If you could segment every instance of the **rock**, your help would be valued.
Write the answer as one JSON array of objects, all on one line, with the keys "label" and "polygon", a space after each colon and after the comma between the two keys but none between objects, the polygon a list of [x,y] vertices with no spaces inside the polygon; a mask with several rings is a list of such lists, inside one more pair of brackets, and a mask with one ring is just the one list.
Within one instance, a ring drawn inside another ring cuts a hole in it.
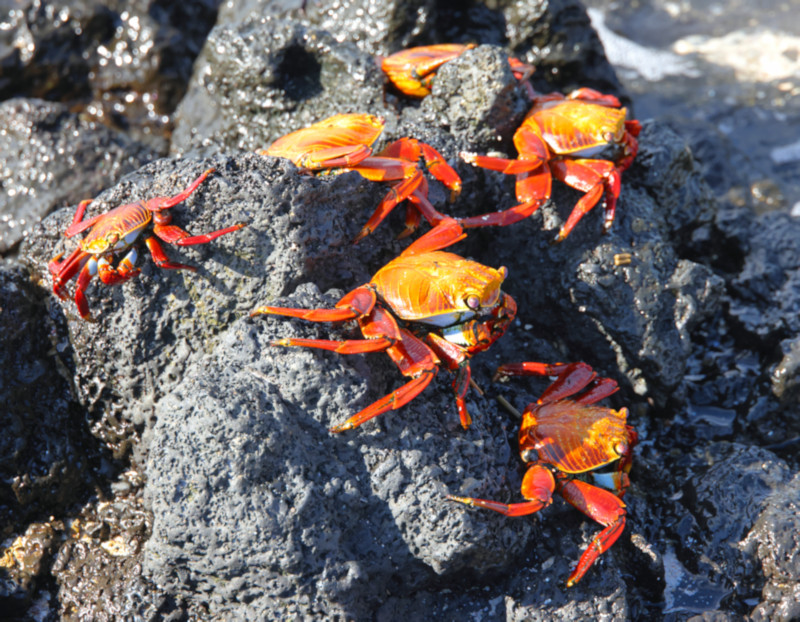
[{"label": "rock", "polygon": [[3,77],[0,81],[0,99],[22,96],[59,101],[84,108],[99,121],[124,127],[159,151],[163,151],[164,116],[171,113],[182,96],[196,56],[216,16],[218,0],[166,5],[152,0],[121,1],[117,0],[51,0],[44,4],[36,0],[18,1],[9,13],[8,28],[3,29],[0,56]]},{"label": "rock", "polygon": [[338,44],[330,32],[308,29],[297,23],[253,14],[241,23],[217,26],[210,34],[196,67],[189,89],[176,115],[176,126],[172,141],[172,153],[183,153],[196,148],[207,154],[223,151],[263,149],[280,136],[338,113],[347,112],[366,112],[379,115],[382,111],[382,74],[372,58],[351,44]]},{"label": "rock", "polygon": [[0,137],[0,152],[4,164],[0,172],[0,181],[5,191],[0,196],[0,253],[6,253],[17,245],[23,237],[29,234],[36,223],[55,209],[91,197],[129,173],[156,157],[155,152],[121,132],[115,131],[72,113],[63,105],[40,100],[16,98],[0,103],[0,123],[4,129]]},{"label": "rock", "polygon": [[0,381],[0,429],[5,430],[0,439],[0,522],[9,532],[18,531],[29,521],[40,516],[61,515],[86,493],[98,458],[96,451],[81,438],[84,432],[79,412],[70,396],[70,379],[62,358],[68,342],[55,337],[55,328],[47,318],[43,291],[32,283],[25,267],[17,262],[7,261],[0,264],[0,341],[0,367],[3,371]]}]

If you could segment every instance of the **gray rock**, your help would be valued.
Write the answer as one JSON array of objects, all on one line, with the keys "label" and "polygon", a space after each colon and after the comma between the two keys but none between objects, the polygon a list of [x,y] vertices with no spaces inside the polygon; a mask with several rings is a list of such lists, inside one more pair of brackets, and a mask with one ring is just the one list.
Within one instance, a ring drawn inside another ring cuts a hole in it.
[{"label": "gray rock", "polygon": [[189,89],[176,115],[176,126],[172,141],[172,153],[183,153],[196,148],[206,154],[241,149],[249,151],[264,148],[280,136],[338,113],[359,112],[378,114],[382,112],[382,74],[372,58],[351,44],[341,44],[327,31],[309,29],[295,22],[252,14],[242,23],[216,26],[210,34],[196,67]]},{"label": "gray rock", "polygon": [[18,530],[28,521],[40,516],[61,514],[87,491],[91,477],[90,471],[98,457],[83,437],[84,431],[70,396],[70,377],[62,360],[68,342],[54,338],[55,328],[48,320],[41,290],[32,283],[26,267],[16,262],[0,262],[0,369],[4,370],[0,378],[0,427],[4,432],[0,437],[0,523],[10,530]]},{"label": "gray rock", "polygon": [[6,253],[17,245],[23,237],[29,234],[36,223],[55,209],[89,198],[157,156],[155,152],[124,134],[110,129],[72,113],[63,105],[40,100],[16,98],[0,103],[0,124],[5,129],[0,136],[0,151],[4,164],[0,171],[0,182],[4,191],[0,195],[0,253]]}]

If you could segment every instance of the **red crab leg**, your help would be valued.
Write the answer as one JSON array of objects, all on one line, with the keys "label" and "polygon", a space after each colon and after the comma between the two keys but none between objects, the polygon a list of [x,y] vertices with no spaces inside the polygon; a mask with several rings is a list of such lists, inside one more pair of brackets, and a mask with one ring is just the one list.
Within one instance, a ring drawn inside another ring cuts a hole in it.
[{"label": "red crab leg", "polygon": [[567,94],[567,99],[579,99],[608,106],[610,107],[621,108],[622,105],[618,98],[609,94],[604,94],[596,90],[587,87],[583,87],[572,91],[568,96]]},{"label": "red crab leg", "polygon": [[521,516],[534,513],[549,505],[552,501],[552,496],[557,484],[551,471],[542,465],[534,464],[525,473],[522,484],[522,494],[529,501],[509,504],[504,504],[499,502],[468,497],[460,497],[452,495],[447,495],[448,499],[470,505],[492,510],[511,517]]},{"label": "red crab leg", "polygon": [[390,190],[372,214],[368,220],[354,239],[354,243],[359,241],[372,232],[386,217],[396,205],[405,200],[410,198],[423,181],[422,173],[417,168],[412,176],[401,181],[391,184]]},{"label": "red crab leg", "polygon": [[70,226],[64,233],[65,237],[71,237],[89,228],[105,215],[105,213],[96,215],[86,221],[82,221],[86,208],[94,199],[89,199],[80,202],[73,217],[73,220]]},{"label": "red crab leg", "polygon": [[400,256],[406,256],[440,250],[449,246],[465,238],[466,236],[461,225],[456,219],[450,218],[446,218],[425,234],[416,240],[403,251]]},{"label": "red crab leg", "polygon": [[171,262],[165,253],[162,247],[155,237],[150,236],[145,239],[145,242],[150,252],[152,258],[157,267],[164,269],[185,269],[193,271],[197,271],[197,267],[185,264]]},{"label": "red crab leg", "polygon": [[434,352],[421,341],[407,330],[399,328],[391,314],[379,307],[375,307],[369,317],[360,321],[362,331],[366,337],[376,338],[380,335],[395,342],[386,351],[403,375],[412,378],[409,382],[352,416],[343,423],[331,428],[330,431],[336,433],[351,429],[385,412],[398,409],[420,394],[437,373],[439,361]]},{"label": "red crab leg", "polygon": [[435,333],[428,333],[425,340],[431,348],[440,358],[446,362],[451,370],[456,370],[456,376],[452,385],[455,393],[456,403],[462,427],[468,429],[472,421],[466,407],[465,397],[470,385],[471,373],[467,352],[460,346],[450,342]]},{"label": "red crab leg", "polygon": [[376,301],[376,293],[368,287],[362,286],[348,293],[336,304],[335,309],[303,309],[263,306],[256,309],[250,313],[251,317],[262,314],[269,314],[289,316],[315,322],[334,321],[345,321],[368,315],[374,308]]},{"label": "red crab leg", "polygon": [[412,138],[405,137],[398,140],[387,146],[379,155],[384,156],[398,158],[416,163],[422,157],[428,169],[433,176],[451,190],[450,202],[454,201],[461,191],[461,178],[438,151],[429,145]]},{"label": "red crab leg", "polygon": [[94,275],[93,273],[95,266],[91,257],[79,274],[76,285],[74,299],[79,313],[84,320],[89,321],[93,321],[84,292]]},{"label": "red crab leg", "polygon": [[160,239],[168,243],[184,246],[200,244],[205,244],[221,236],[241,229],[246,226],[246,223],[239,223],[210,233],[192,236],[189,233],[174,225],[166,225],[154,224],[153,231]]},{"label": "red crab leg", "polygon": [[53,278],[53,292],[64,301],[68,296],[63,286],[78,273],[91,256],[78,247],[65,260],[61,260],[62,254],[57,255],[48,263],[48,268]]},{"label": "red crab leg", "polygon": [[588,159],[580,160],[572,160],[567,159],[551,162],[551,169],[555,177],[565,182],[570,186],[586,193],[576,204],[566,222],[562,227],[556,239],[557,243],[567,237],[574,227],[597,203],[604,194],[607,198],[605,208],[604,227],[607,231],[613,222],[615,213],[616,201],[620,193],[621,185],[621,177],[618,169],[615,164],[609,161]]},{"label": "red crab leg", "polygon": [[523,362],[521,363],[510,363],[501,365],[494,374],[493,381],[497,381],[501,376],[558,376],[567,366],[567,364],[561,363],[550,364],[535,362]]},{"label": "red crab leg", "polygon": [[354,354],[374,352],[387,350],[395,341],[387,338],[382,338],[358,340],[345,340],[341,341],[314,339],[294,338],[284,338],[270,343],[275,346],[293,347],[294,346],[309,347],[327,350],[343,354]]},{"label": "red crab leg", "polygon": [[202,173],[183,191],[171,197],[156,197],[145,202],[144,203],[145,208],[151,211],[157,211],[171,208],[187,199],[199,186],[208,176],[216,170],[215,168],[209,168]]},{"label": "red crab leg", "polygon": [[624,529],[626,518],[625,503],[611,492],[579,480],[572,480],[561,484],[560,493],[568,502],[588,516],[605,527],[594,539],[581,556],[576,567],[568,579],[566,586],[570,587],[578,583],[598,557],[609,549],[617,540]]}]

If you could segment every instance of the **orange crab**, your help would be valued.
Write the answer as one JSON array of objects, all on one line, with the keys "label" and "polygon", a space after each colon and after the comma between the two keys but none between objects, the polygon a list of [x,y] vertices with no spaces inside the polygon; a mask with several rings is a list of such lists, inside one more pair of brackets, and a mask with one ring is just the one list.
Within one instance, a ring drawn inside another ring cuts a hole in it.
[{"label": "orange crab", "polygon": [[[407,96],[418,98],[423,98],[430,94],[433,80],[438,70],[442,65],[459,57],[463,52],[475,48],[477,44],[441,44],[422,46],[405,49],[380,59],[381,69],[395,88]],[[535,68],[510,56],[508,60],[513,74],[524,87],[532,99],[534,92],[528,80]]]},{"label": "orange crab", "polygon": [[557,235],[556,243],[565,239],[582,217],[604,197],[604,227],[607,231],[612,224],[621,187],[621,175],[632,163],[638,150],[637,139],[641,126],[637,120],[627,120],[627,112],[616,97],[602,94],[592,89],[581,88],[565,96],[557,93],[535,97],[533,106],[514,136],[514,143],[519,155],[517,160],[492,157],[466,152],[460,154],[465,161],[480,167],[516,175],[516,196],[520,204],[502,211],[460,219],[464,227],[511,224],[531,215],[550,198],[553,177],[584,193]]},{"label": "orange crab", "polygon": [[[62,299],[67,299],[66,283],[78,274],[74,297],[78,311],[84,320],[92,320],[85,294],[85,289],[96,274],[105,285],[112,285],[122,283],[138,275],[140,270],[134,267],[138,254],[135,243],[152,222],[152,233],[165,242],[182,246],[207,243],[225,234],[241,229],[245,224],[241,223],[203,235],[191,236],[185,231],[171,223],[172,215],[166,211],[188,198],[215,169],[211,168],[204,172],[183,191],[171,197],[158,197],[145,201],[123,205],[83,221],[86,208],[94,199],[84,200],[79,204],[69,228],[63,233],[67,238],[93,227],[79,247],[62,261],[63,252],[51,260],[48,267],[53,279],[53,292]],[[170,262],[156,238],[148,235],[144,240],[157,267],[168,269],[186,269],[194,271],[196,267]],[[114,268],[111,260],[122,253],[126,253]]]},{"label": "orange crab", "polygon": [[[620,500],[629,484],[628,474],[632,459],[632,450],[638,439],[636,431],[626,423],[628,409],[615,410],[594,405],[600,400],[614,393],[619,387],[612,379],[598,377],[586,363],[557,364],[521,363],[501,366],[497,375],[539,375],[558,376],[537,401],[529,405],[524,413],[519,434],[520,453],[528,468],[522,480],[522,494],[528,501],[509,504],[481,499],[448,495],[447,499],[496,511],[508,516],[520,516],[534,513],[550,504],[554,492],[558,492],[568,502],[605,527],[584,552],[567,581],[568,588],[579,582],[597,558],[614,544],[623,531],[626,520],[625,504]],[[582,474],[589,475],[595,483],[614,489],[610,491],[577,478]],[[607,473],[589,473],[616,462],[615,469]]]},{"label": "orange crab", "polygon": [[400,388],[382,398],[331,429],[334,433],[351,429],[385,412],[399,408],[419,395],[431,381],[443,363],[456,374],[453,386],[462,427],[467,428],[472,422],[465,405],[465,397],[471,378],[469,359],[473,354],[487,349],[502,335],[516,314],[516,303],[500,289],[506,275],[506,268],[494,269],[441,250],[466,237],[462,229],[453,219],[446,219],[412,244],[397,258],[380,269],[369,282],[345,295],[333,309],[299,309],[265,306],[254,310],[250,315],[271,314],[295,317],[317,322],[356,320],[364,337],[360,340],[332,341],[312,339],[281,339],[272,344],[279,346],[308,346],[347,354],[385,351],[409,381]]},{"label": "orange crab", "polygon": [[419,165],[420,157],[424,160],[428,170],[451,191],[451,202],[461,191],[461,179],[434,148],[413,138],[402,138],[390,144],[378,156],[373,156],[371,147],[383,131],[385,122],[382,117],[365,114],[339,114],[279,138],[266,149],[257,151],[259,154],[289,159],[297,166],[308,171],[344,172],[350,170],[356,171],[368,180],[389,182],[391,188],[355,239],[356,242],[372,232],[396,205],[407,199],[411,202],[407,210],[406,227],[400,238],[417,229],[421,214],[433,226],[444,218],[428,200],[428,187]]}]

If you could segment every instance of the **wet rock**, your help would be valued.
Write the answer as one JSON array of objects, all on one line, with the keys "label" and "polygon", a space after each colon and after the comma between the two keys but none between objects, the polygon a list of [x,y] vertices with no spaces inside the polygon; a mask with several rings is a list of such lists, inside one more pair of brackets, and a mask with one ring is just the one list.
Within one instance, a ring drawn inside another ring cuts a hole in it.
[{"label": "wet rock", "polygon": [[[682,487],[683,496],[680,502],[693,516],[699,531],[701,547],[694,546],[694,550],[683,550],[679,554],[683,561],[678,567],[685,573],[696,574],[711,580],[704,588],[706,596],[717,593],[717,603],[706,603],[705,610],[712,610],[724,603],[727,611],[750,611],[749,603],[760,594],[764,580],[753,552],[758,546],[758,556],[766,566],[770,563],[765,550],[759,545],[769,538],[783,538],[781,546],[797,547],[780,535],[795,520],[785,514],[787,506],[797,499],[796,485],[791,485],[791,471],[786,463],[767,450],[735,444],[718,443],[696,452],[684,460],[682,466],[689,466],[688,479]],[[776,520],[776,512],[785,512],[779,522],[771,522]],[[686,590],[689,586],[683,585],[680,590]],[[682,607],[690,606],[686,600]]]},{"label": "wet rock", "polygon": [[17,262],[5,262],[0,265],[0,367],[3,371],[0,377],[0,427],[4,432],[0,437],[0,523],[8,531],[17,531],[34,517],[62,514],[85,492],[91,478],[90,471],[97,457],[90,443],[86,443],[82,437],[85,431],[70,394],[70,380],[62,359],[67,342],[54,336],[55,328],[47,319],[43,292],[32,283],[25,267]]},{"label": "wet rock", "polygon": [[800,477],[796,476],[778,488],[767,500],[763,511],[748,535],[739,544],[746,553],[755,557],[760,561],[766,581],[762,591],[762,601],[751,613],[753,620],[791,620],[800,616],[800,601],[798,597],[797,577],[800,576],[800,550],[798,546],[797,534],[800,529],[797,507],[800,502]]},{"label": "wet rock", "polygon": [[338,113],[351,112],[382,113],[383,78],[373,59],[351,44],[338,44],[330,32],[308,29],[294,22],[252,14],[242,23],[218,26],[212,31],[197,63],[194,77],[176,115],[176,127],[172,142],[172,151],[179,154],[196,148],[205,153],[242,149],[250,151],[264,148],[280,136]]},{"label": "wet rock", "polygon": [[172,112],[185,91],[194,59],[215,19],[219,0],[172,4],[151,0],[124,1],[72,0],[50,0],[43,2],[29,0],[15,4],[9,15],[8,27],[3,29],[0,64],[3,68],[3,78],[0,82],[0,100],[23,95],[85,106],[100,121],[134,130],[139,138],[151,141],[157,150],[163,150],[164,115]]},{"label": "wet rock", "polygon": [[741,271],[732,281],[731,285],[735,296],[731,311],[744,330],[756,338],[773,342],[800,332],[800,320],[797,315],[800,272],[800,246],[798,242],[799,222],[784,213],[767,213],[757,219],[749,240],[750,250]]},{"label": "wet rock", "polygon": [[150,534],[152,515],[143,506],[140,496],[130,494],[118,496],[111,501],[92,502],[71,522],[69,537],[59,549],[52,571],[58,585],[58,606],[61,619],[81,619],[97,617],[101,613],[109,619],[131,619],[154,620],[172,615],[178,610],[175,601],[162,591],[149,584],[141,575],[141,546]]},{"label": "wet rock", "polygon": [[29,525],[23,534],[13,538],[7,538],[0,547],[0,600],[3,604],[6,616],[23,616],[31,603],[31,595],[35,592],[36,582],[49,572],[52,556],[56,548],[58,538],[64,527],[60,520],[49,523],[34,523]]},{"label": "wet rock", "polygon": [[5,253],[17,245],[23,237],[29,234],[36,223],[55,209],[93,196],[125,175],[156,157],[151,149],[133,140],[127,135],[110,129],[70,112],[66,106],[34,99],[15,98],[0,104],[0,124],[5,129],[0,136],[0,182],[4,191],[0,196],[0,253]]}]

